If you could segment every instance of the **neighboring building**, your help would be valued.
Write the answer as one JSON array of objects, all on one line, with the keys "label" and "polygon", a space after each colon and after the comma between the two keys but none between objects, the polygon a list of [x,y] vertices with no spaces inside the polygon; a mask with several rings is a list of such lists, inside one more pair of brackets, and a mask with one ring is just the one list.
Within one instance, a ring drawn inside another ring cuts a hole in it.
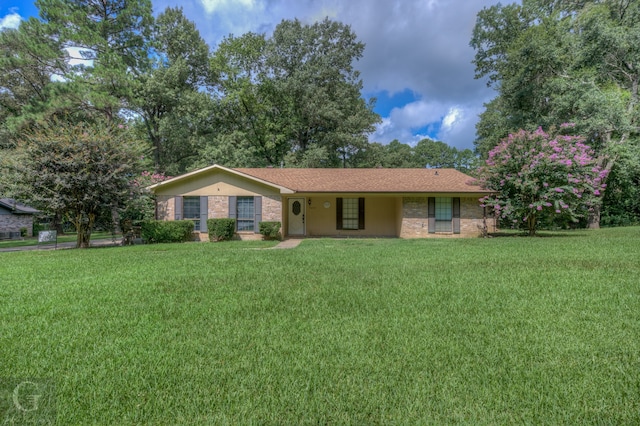
[{"label": "neighboring building", "polygon": [[215,165],[176,177],[149,187],[156,195],[156,218],[160,220],[190,219],[194,221],[201,240],[207,239],[206,218],[236,218],[238,236],[243,239],[256,238],[259,221],[281,221],[283,237],[389,237],[412,238],[439,237],[473,237],[481,235],[486,222],[489,233],[495,230],[495,218],[486,218],[478,200],[488,192],[471,183],[472,178],[454,169],[350,169],[244,168],[232,169]]},{"label": "neighboring building", "polygon": [[27,228],[27,236],[32,236],[33,228],[33,215],[40,213],[38,210],[8,198],[0,198],[0,239],[20,237],[20,228]]}]

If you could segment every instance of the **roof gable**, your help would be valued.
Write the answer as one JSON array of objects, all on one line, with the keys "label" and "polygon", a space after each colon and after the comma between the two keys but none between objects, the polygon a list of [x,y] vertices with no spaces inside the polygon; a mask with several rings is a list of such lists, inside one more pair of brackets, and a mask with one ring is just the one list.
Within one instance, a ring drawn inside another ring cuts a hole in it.
[{"label": "roof gable", "polygon": [[194,181],[205,176],[217,173],[221,173],[248,180],[252,182],[267,186],[277,190],[281,193],[292,193],[293,191],[288,188],[279,185],[273,182],[267,181],[255,176],[250,176],[243,173],[236,169],[232,169],[217,165],[213,165],[205,168],[196,170],[150,186],[148,188],[154,192],[166,188],[173,186],[177,184],[182,184],[189,181]]}]

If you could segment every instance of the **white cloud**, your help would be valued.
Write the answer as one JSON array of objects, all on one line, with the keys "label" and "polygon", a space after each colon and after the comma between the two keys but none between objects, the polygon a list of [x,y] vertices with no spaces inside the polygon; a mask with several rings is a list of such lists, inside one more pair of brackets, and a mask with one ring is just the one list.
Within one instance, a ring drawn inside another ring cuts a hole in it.
[{"label": "white cloud", "polygon": [[442,106],[436,103],[420,100],[408,104],[400,108],[394,108],[390,114],[390,118],[396,125],[413,129],[418,129],[436,121],[440,121]]},{"label": "white cloud", "polygon": [[93,66],[93,60],[82,59],[81,50],[88,50],[86,49],[82,49],[78,47],[68,47],[64,49],[67,51],[69,59],[68,58],[68,63],[73,66],[76,65]]},{"label": "white cloud", "polygon": [[442,121],[442,128],[446,130],[451,129],[456,125],[456,122],[460,121],[463,117],[463,111],[458,107],[452,107]]},{"label": "white cloud", "polygon": [[443,120],[442,125],[437,135],[437,139],[445,142],[450,145],[459,149],[473,148],[473,142],[476,137],[475,125],[477,122],[478,116],[483,110],[482,104],[478,105],[473,104],[464,106],[454,106],[450,108],[449,112]]},{"label": "white cloud", "polygon": [[405,143],[413,144],[428,136],[415,132],[424,127],[438,123],[442,120],[442,115],[443,106],[437,103],[420,100],[410,103],[402,107],[394,108],[389,115],[389,117],[384,117],[381,123],[376,127],[376,131],[369,137],[370,141],[374,142],[387,143],[395,139]]},{"label": "white cloud", "polygon": [[484,7],[496,4],[500,0],[348,0],[200,0],[196,2],[181,2],[177,0],[154,0],[154,8],[159,12],[168,6],[183,6],[186,16],[195,21],[205,40],[214,48],[223,37],[231,33],[239,35],[249,31],[270,34],[283,19],[298,19],[307,24],[326,17],[350,25],[357,37],[366,45],[363,58],[354,65],[361,73],[364,85],[363,92],[370,96],[386,91],[391,95],[406,90],[413,92],[419,100],[392,111],[371,137],[372,141],[387,142],[394,139],[409,143],[421,137],[425,126],[435,123],[441,126],[437,138],[456,147],[472,148],[475,137],[475,124],[483,108],[482,104],[495,95],[482,80],[474,80],[473,50],[469,45],[477,13]]},{"label": "white cloud", "polygon": [[0,30],[7,29],[17,29],[22,21],[22,17],[17,13],[15,12],[0,18]]},{"label": "white cloud", "polygon": [[256,7],[256,0],[199,0],[202,5],[207,13],[208,14],[212,14],[219,11],[229,10],[233,9],[237,6],[250,10]]},{"label": "white cloud", "polygon": [[382,123],[378,124],[375,131],[368,138],[372,142],[388,143],[395,139],[407,144],[414,145],[421,140],[427,138],[442,141],[458,149],[473,149],[473,142],[475,138],[475,126],[478,116],[483,110],[482,106],[472,105],[458,105],[448,106],[444,104],[422,101],[417,101],[400,108],[393,109],[389,116],[382,119]]},{"label": "white cloud", "polygon": [[[67,53],[67,63],[73,66],[76,65],[83,65],[89,67],[93,66],[94,61],[92,60],[83,59],[80,51],[85,50],[78,47],[67,47],[63,49],[65,49]],[[51,81],[58,82],[62,82],[67,81],[67,78],[61,75],[57,74],[53,74],[51,77]]]}]

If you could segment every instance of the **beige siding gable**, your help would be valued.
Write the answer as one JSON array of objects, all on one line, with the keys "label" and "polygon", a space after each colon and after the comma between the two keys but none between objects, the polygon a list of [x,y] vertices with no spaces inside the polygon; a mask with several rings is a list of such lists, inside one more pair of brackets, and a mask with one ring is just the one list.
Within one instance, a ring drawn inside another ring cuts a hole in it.
[{"label": "beige siding gable", "polygon": [[173,183],[157,187],[154,192],[158,195],[207,196],[253,196],[257,195],[270,196],[280,195],[280,191],[277,189],[238,175],[232,175],[220,170],[212,170],[208,173],[204,174],[197,174],[188,178],[182,179]]}]

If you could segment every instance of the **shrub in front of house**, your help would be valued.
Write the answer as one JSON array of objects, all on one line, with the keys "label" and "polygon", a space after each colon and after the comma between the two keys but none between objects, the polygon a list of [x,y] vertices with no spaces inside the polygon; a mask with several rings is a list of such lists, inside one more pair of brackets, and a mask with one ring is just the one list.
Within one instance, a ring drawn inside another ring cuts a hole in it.
[{"label": "shrub in front of house", "polygon": [[46,228],[43,224],[36,221],[34,221],[32,227],[32,234],[33,236],[37,236],[41,230],[42,231],[46,229]]},{"label": "shrub in front of house", "polygon": [[234,235],[236,226],[235,219],[231,218],[220,218],[216,219],[207,219],[207,225],[210,242],[227,241],[232,239]]},{"label": "shrub in front of house", "polygon": [[141,236],[146,243],[168,243],[193,241],[194,222],[189,220],[164,221],[148,220],[141,223]]},{"label": "shrub in front of house", "polygon": [[277,221],[266,221],[259,223],[259,228],[260,234],[262,234],[264,238],[268,240],[275,239],[280,239],[280,233],[281,223]]}]

